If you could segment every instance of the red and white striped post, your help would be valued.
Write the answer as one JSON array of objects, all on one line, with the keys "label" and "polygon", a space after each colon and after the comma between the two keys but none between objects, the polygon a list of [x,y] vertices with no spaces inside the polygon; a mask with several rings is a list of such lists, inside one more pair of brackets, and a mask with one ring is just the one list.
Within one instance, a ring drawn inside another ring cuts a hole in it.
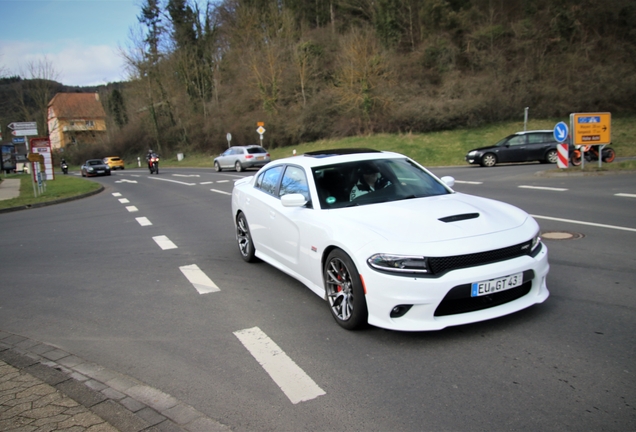
[{"label": "red and white striped post", "polygon": [[568,162],[568,144],[566,143],[561,143],[557,145],[558,157],[557,164],[559,169],[560,168],[567,168],[569,163]]}]

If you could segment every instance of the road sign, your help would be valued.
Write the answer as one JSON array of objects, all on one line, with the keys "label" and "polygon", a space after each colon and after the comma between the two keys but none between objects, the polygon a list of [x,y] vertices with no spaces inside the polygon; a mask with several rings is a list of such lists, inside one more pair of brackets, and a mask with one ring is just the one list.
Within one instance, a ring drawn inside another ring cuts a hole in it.
[{"label": "road sign", "polygon": [[226,137],[228,142],[230,142],[232,138],[232,137],[231,133],[227,133]]},{"label": "road sign", "polygon": [[564,142],[567,138],[568,134],[568,127],[565,122],[560,122],[555,125],[553,133],[555,140],[560,143]]},{"label": "road sign", "polygon": [[30,162],[37,162],[44,163],[44,157],[42,154],[34,153],[29,153],[27,157]]},{"label": "road sign", "polygon": [[261,127],[265,125],[265,123],[263,122],[257,122],[257,126]]},{"label": "road sign", "polygon": [[23,137],[13,137],[12,140],[13,143],[16,144],[24,144],[26,141],[27,140]]},{"label": "road sign", "polygon": [[8,128],[13,130],[28,129],[37,129],[37,123],[35,122],[13,122],[8,125]]},{"label": "road sign", "polygon": [[573,137],[573,144],[578,146],[583,145],[606,145],[611,143],[611,113],[574,113],[570,115]]},{"label": "road sign", "polygon": [[20,129],[18,130],[12,130],[12,132],[11,132],[13,136],[33,136],[38,135],[37,130],[38,129]]},{"label": "road sign", "polygon": [[259,126],[257,129],[257,132],[261,135],[263,135],[265,132],[266,131],[264,127],[263,126]]},{"label": "road sign", "polygon": [[568,168],[569,162],[569,153],[568,149],[569,145],[567,143],[565,144],[561,143],[557,145],[557,151],[558,151],[557,155],[558,157],[557,162],[558,168]]}]

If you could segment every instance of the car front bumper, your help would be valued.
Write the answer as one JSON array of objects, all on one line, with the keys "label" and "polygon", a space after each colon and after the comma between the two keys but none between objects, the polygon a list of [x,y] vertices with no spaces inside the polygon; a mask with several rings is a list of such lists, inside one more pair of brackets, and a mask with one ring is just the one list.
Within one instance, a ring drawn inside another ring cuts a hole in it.
[{"label": "car front bumper", "polygon": [[[545,301],[549,295],[546,283],[546,277],[549,271],[547,247],[542,244],[541,249],[535,257],[524,256],[501,262],[451,271],[439,278],[396,276],[371,270],[367,265],[361,273],[366,289],[366,298],[369,315],[368,324],[387,329],[405,331],[417,331],[440,330],[446,327],[474,323],[507,315]],[[503,291],[490,296],[470,297],[470,287],[472,283],[494,279],[523,272],[525,282],[521,287]],[[468,311],[463,307],[456,308],[458,312],[453,312],[454,306],[449,306],[449,300],[447,296],[452,289],[458,302],[468,306]],[[398,306],[409,307],[408,312],[399,317],[391,317],[392,310]],[[501,294],[513,299],[507,302],[504,297],[494,298]],[[489,306],[489,301],[496,306]]]}]

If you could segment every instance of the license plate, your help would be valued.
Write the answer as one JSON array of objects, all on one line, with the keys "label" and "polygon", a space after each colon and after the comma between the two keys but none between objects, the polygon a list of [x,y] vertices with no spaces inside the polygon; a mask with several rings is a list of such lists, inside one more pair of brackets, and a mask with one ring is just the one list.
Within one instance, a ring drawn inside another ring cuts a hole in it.
[{"label": "license plate", "polygon": [[259,156],[255,158],[258,160],[263,160],[266,158],[263,156]]},{"label": "license plate", "polygon": [[106,172],[103,170],[98,170],[96,171],[98,174]]},{"label": "license plate", "polygon": [[513,288],[522,285],[523,281],[523,273],[517,273],[512,275],[480,282],[472,283],[471,288],[471,297],[475,297],[487,295]]}]

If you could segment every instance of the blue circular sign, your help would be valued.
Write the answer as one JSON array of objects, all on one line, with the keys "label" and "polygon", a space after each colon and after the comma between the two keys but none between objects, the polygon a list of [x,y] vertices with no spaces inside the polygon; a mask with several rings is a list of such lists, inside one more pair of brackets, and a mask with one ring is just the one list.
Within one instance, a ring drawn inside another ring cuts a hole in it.
[{"label": "blue circular sign", "polygon": [[555,125],[553,132],[554,138],[555,138],[557,142],[561,143],[565,141],[567,139],[568,135],[568,128],[567,124],[563,122],[560,122]]}]

